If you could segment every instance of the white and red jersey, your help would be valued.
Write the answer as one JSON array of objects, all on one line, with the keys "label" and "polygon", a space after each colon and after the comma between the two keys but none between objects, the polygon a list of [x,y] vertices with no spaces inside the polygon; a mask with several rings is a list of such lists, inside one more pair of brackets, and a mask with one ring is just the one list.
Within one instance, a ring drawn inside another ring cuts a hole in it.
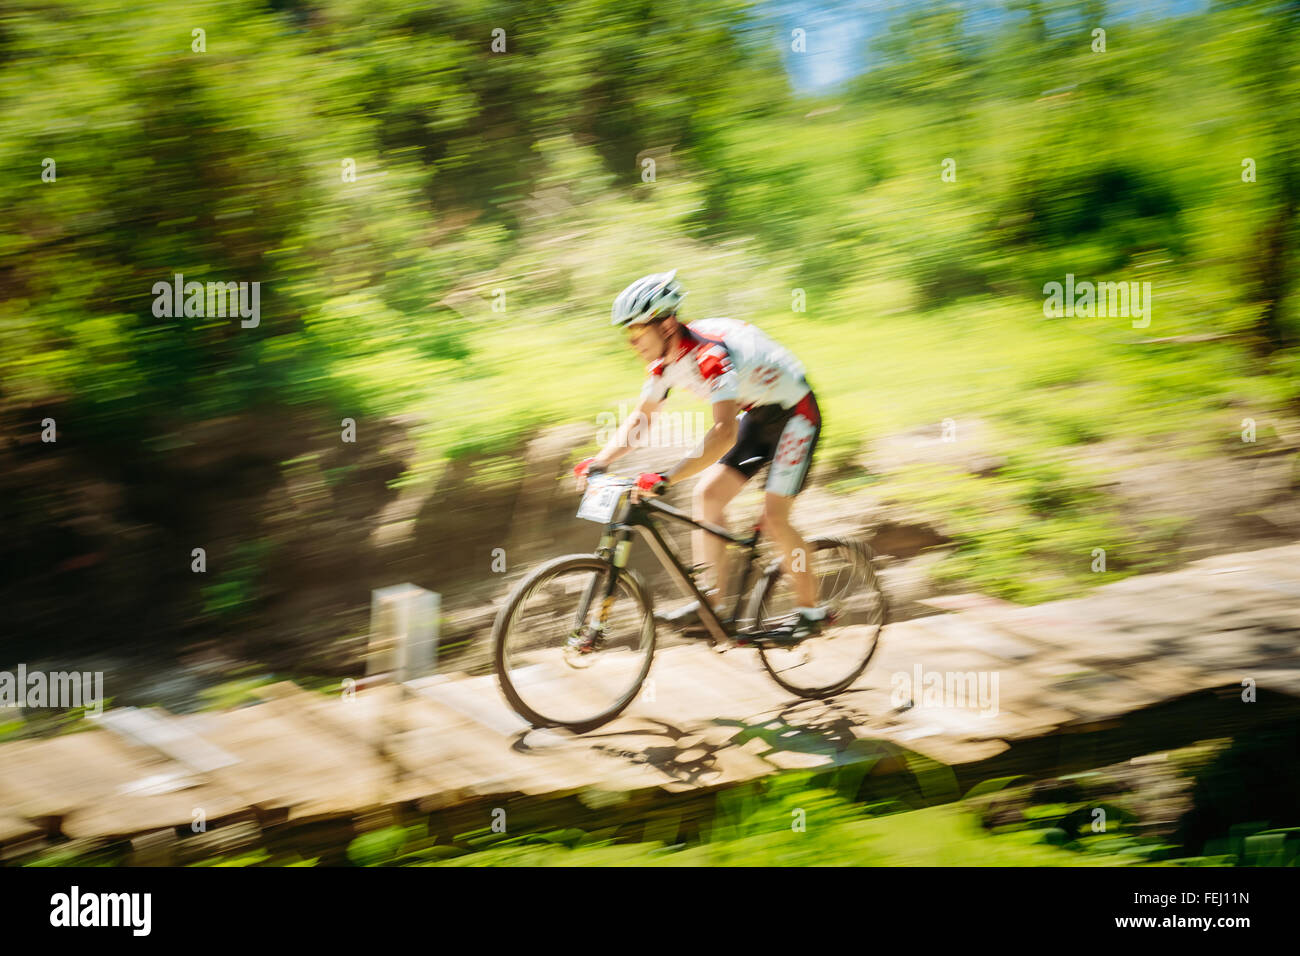
[{"label": "white and red jersey", "polygon": [[793,354],[748,322],[724,318],[709,318],[683,325],[682,342],[670,356],[650,364],[648,378],[640,397],[662,402],[672,387],[682,387],[709,403],[734,399],[745,409],[774,404],[789,409],[811,391],[805,379],[805,368]]}]

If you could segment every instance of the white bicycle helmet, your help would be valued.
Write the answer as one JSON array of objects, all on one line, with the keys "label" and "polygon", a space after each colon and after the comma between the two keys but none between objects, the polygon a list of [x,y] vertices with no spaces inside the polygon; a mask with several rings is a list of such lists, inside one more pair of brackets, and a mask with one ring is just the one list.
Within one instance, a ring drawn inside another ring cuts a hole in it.
[{"label": "white bicycle helmet", "polygon": [[664,315],[671,314],[687,293],[675,279],[676,269],[669,272],[648,275],[634,282],[622,291],[615,300],[612,309],[612,326],[632,326],[644,324]]}]

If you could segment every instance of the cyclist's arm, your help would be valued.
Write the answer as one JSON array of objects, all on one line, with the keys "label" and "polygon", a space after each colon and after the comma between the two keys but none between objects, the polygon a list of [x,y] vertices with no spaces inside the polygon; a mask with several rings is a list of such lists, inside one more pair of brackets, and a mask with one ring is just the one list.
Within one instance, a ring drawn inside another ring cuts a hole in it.
[{"label": "cyclist's arm", "polygon": [[683,460],[664,474],[670,485],[675,485],[701,472],[715,462],[736,443],[738,432],[738,402],[734,400],[720,400],[712,404],[714,423],[699,445]]},{"label": "cyclist's arm", "polygon": [[595,457],[592,465],[607,469],[610,463],[626,454],[629,450],[629,436],[632,429],[639,426],[643,432],[647,427],[651,416],[664,404],[664,400],[643,397],[634,410],[623,422],[616,433],[607,444]]}]

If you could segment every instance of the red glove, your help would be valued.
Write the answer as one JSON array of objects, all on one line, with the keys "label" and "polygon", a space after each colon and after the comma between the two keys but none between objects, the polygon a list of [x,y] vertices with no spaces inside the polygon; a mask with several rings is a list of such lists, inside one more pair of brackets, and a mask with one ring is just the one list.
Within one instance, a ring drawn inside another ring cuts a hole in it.
[{"label": "red glove", "polygon": [[658,473],[642,473],[638,476],[637,483],[637,488],[644,492],[651,492],[657,494],[666,489],[667,478],[662,474]]},{"label": "red glove", "polygon": [[605,469],[595,463],[595,457],[591,458],[585,458],[573,466],[573,476],[576,479],[591,479],[598,475],[603,475]]}]

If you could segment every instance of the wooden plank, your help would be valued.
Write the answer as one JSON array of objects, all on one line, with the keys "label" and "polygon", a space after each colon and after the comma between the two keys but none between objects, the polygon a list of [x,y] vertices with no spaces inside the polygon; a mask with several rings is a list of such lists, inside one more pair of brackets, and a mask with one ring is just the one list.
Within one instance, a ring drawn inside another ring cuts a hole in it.
[{"label": "wooden plank", "polygon": [[381,802],[384,786],[393,778],[394,770],[373,747],[311,725],[292,701],[275,700],[222,713],[208,730],[208,740],[240,758],[239,763],[213,771],[216,780],[247,796],[250,802],[266,808],[286,809],[291,819],[347,812]]},{"label": "wooden plank", "polygon": [[[27,819],[60,818],[63,834],[73,838],[114,836],[166,826],[189,825],[195,806],[210,807],[212,815],[238,811],[243,800],[217,784],[192,779],[174,763],[142,747],[125,744],[108,732],[97,729],[38,741],[22,741],[0,746],[0,803],[10,815]],[[171,775],[176,786],[140,788],[140,781],[158,781]]]},{"label": "wooden plank", "polygon": [[[646,727],[610,731],[607,726],[589,735],[580,736],[532,734],[528,740],[542,740],[536,747],[537,754],[557,754],[589,768],[590,780],[589,787],[607,792],[633,793],[662,788],[674,782],[674,777],[663,769],[655,758],[660,748],[645,745],[655,740],[655,729]],[[635,724],[627,721],[625,728]]]},{"label": "wooden plank", "polygon": [[133,707],[112,708],[101,715],[100,723],[109,730],[135,742],[151,748],[192,770],[202,773],[236,763],[237,759],[199,736],[180,723],[168,720],[169,715],[160,708],[138,709]]},{"label": "wooden plank", "polygon": [[[274,686],[268,693],[278,699],[294,701],[303,716],[331,732],[382,753],[398,770],[386,787],[387,798],[393,802],[421,799],[429,806],[449,805],[477,794],[477,774],[452,759],[444,743],[449,725],[426,724],[413,726],[408,704],[412,693],[399,685],[382,684],[348,697],[329,697],[304,691],[291,684]],[[427,711],[419,715],[427,719]]]},{"label": "wooden plank", "polygon": [[972,613],[941,615],[916,619],[915,624],[934,633],[957,646],[974,649],[1004,662],[1016,662],[1034,658],[1041,653],[1041,646],[1000,628],[996,625],[995,620]]},{"label": "wooden plank", "polygon": [[[628,753],[635,753],[636,741],[660,729],[636,717],[622,717],[580,737],[561,729],[534,730],[517,717],[503,700],[495,676],[456,682],[455,689],[434,683],[424,685],[426,698],[454,710],[476,726],[498,731],[507,725],[503,715],[508,714],[510,724],[526,728],[496,742],[503,753],[524,755],[528,760],[564,762],[573,774],[563,785],[570,789],[577,786],[621,792],[645,790],[671,782],[672,778],[656,769],[652,762],[627,758]],[[589,670],[574,672],[578,679],[573,682],[574,697],[587,700],[586,714],[594,715],[608,707],[626,688],[631,679],[624,674],[612,674],[599,662]],[[618,686],[601,689],[596,686],[602,680],[613,680]]]},{"label": "wooden plank", "polygon": [[[582,719],[591,719],[605,711],[627,691],[632,679],[621,674],[608,675],[602,666],[603,661],[598,661],[590,668],[581,671],[571,668],[558,657],[518,669],[511,675],[517,691],[526,701],[555,719],[576,721]],[[494,677],[491,692],[497,699],[501,699],[502,693]]]},{"label": "wooden plank", "polygon": [[424,707],[438,711],[443,722],[450,718],[456,725],[447,732],[457,749],[458,759],[477,764],[493,782],[496,793],[520,792],[529,795],[545,795],[574,792],[593,784],[590,768],[562,753],[554,753],[542,758],[512,749],[512,741],[460,711],[451,709],[439,698],[428,693],[429,687],[419,687],[417,691]]},{"label": "wooden plank", "polygon": [[795,698],[776,683],[762,666],[757,650],[753,648],[734,648],[722,655],[700,646],[690,649],[695,653],[675,660],[671,667],[688,666],[692,677],[716,687],[730,702],[729,711],[736,714],[766,712],[786,706]]},{"label": "wooden plank", "polygon": [[44,829],[24,819],[0,813],[0,844],[21,843],[44,836]]},{"label": "wooden plank", "polygon": [[428,699],[435,700],[504,738],[514,737],[529,730],[530,725],[507,707],[502,699],[494,678],[469,678],[457,680],[423,682],[418,691]]},{"label": "wooden plank", "polygon": [[683,792],[704,787],[716,787],[745,782],[771,774],[776,769],[774,765],[741,749],[732,745],[742,729],[734,726],[707,723],[690,726],[691,738],[685,745],[672,754],[672,771],[676,781],[666,788],[674,792]]},{"label": "wooden plank", "polygon": [[417,694],[402,705],[411,718],[408,727],[390,745],[403,761],[415,766],[429,766],[429,773],[442,773],[475,796],[489,796],[513,792],[517,775],[514,769],[496,756],[496,748],[501,745],[498,737],[490,746],[484,746],[473,734],[467,738],[461,731],[463,716]]},{"label": "wooden plank", "polygon": [[1096,638],[1098,631],[1090,620],[1086,608],[1077,602],[1055,602],[1006,612],[996,618],[997,626],[1016,636],[1045,645],[1068,651],[1081,646],[1086,646],[1087,642]]},{"label": "wooden plank", "polygon": [[[788,704],[790,697],[771,681],[756,681],[733,668],[721,666],[715,652],[702,646],[675,648],[654,666],[657,700],[652,712],[672,723],[680,724],[723,716],[734,719],[747,719]],[[746,649],[734,649],[726,655],[757,653]]]},{"label": "wooden plank", "polygon": [[[386,746],[392,757],[411,773],[419,775],[419,779],[429,781],[419,796],[429,808],[452,806],[476,797],[486,796],[501,792],[504,786],[495,786],[492,777],[478,769],[458,752],[443,730],[430,726],[413,726],[395,735]],[[406,703],[403,707],[413,713],[418,712],[419,706]]]}]

